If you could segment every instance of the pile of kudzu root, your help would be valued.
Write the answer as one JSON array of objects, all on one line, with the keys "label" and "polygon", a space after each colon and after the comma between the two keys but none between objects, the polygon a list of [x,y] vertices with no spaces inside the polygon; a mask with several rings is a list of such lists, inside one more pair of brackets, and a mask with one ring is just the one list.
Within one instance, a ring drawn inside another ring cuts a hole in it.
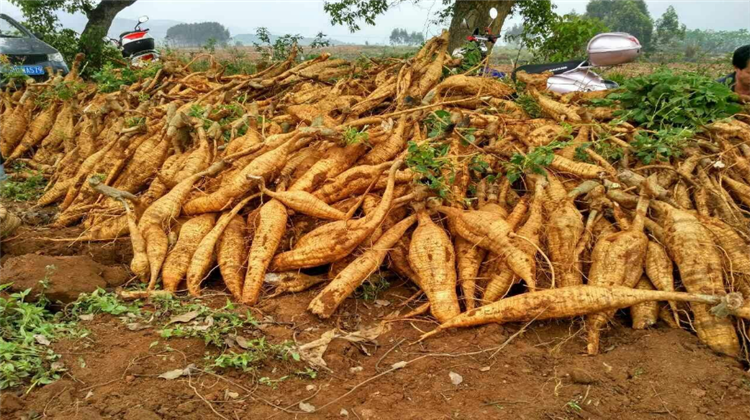
[{"label": "pile of kudzu root", "polygon": [[447,33],[428,42],[413,58],[347,61],[324,55],[300,63],[295,55],[256,74],[227,76],[216,62],[204,72],[190,72],[188,65],[169,60],[152,76],[108,94],[78,80],[79,56],[70,74],[2,94],[2,155],[44,174],[50,180],[38,206],[60,206],[53,228],[82,224],[85,230],[75,241],[109,240],[129,234],[133,249],[132,272],[150,286],[174,292],[185,283],[190,294],[200,296],[202,283],[217,265],[227,289],[238,301],[252,306],[266,293],[298,292],[313,287],[321,288],[308,307],[319,317],[330,317],[347,297],[379,270],[390,270],[413,282],[428,299],[407,317],[429,311],[442,325],[432,333],[453,327],[585,315],[590,354],[598,353],[600,333],[618,309],[629,308],[634,328],[652,327],[659,319],[673,327],[694,329],[702,341],[718,352],[740,357],[747,333],[742,321],[750,311],[741,298],[750,296],[750,232],[745,214],[750,206],[750,128],[747,115],[713,122],[681,142],[643,143],[650,131],[617,116],[617,106],[590,106],[609,92],[554,94],[544,91],[547,75],[519,74],[517,84],[459,73],[461,63],[447,55]]}]

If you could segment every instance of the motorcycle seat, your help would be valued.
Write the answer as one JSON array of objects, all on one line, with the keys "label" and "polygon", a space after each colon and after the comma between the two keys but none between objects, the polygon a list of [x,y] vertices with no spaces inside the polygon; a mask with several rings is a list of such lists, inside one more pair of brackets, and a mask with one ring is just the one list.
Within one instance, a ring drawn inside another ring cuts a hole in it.
[{"label": "motorcycle seat", "polygon": [[539,64],[532,64],[521,66],[515,69],[512,74],[512,80],[516,81],[516,73],[519,71],[524,71],[530,74],[538,74],[549,71],[557,75],[574,69],[582,65],[586,65],[587,64],[586,60],[569,60],[571,61]]}]

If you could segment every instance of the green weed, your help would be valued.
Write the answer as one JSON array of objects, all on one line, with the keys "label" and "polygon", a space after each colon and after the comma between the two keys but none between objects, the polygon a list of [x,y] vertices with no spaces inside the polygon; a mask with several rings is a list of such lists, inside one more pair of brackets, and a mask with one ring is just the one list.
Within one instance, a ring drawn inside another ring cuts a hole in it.
[{"label": "green weed", "polygon": [[719,119],[725,118],[741,111],[741,107],[737,102],[737,96],[727,87],[707,77],[688,72],[679,72],[663,69],[649,75],[631,78],[624,82],[622,91],[609,94],[608,99],[619,101],[622,108],[615,114],[634,122],[639,126],[650,129],[662,129],[672,127],[695,129]]},{"label": "green weed", "polygon": [[[0,390],[15,387],[26,383],[30,384],[27,392],[37,386],[47,384],[59,379],[64,369],[59,363],[54,363],[61,357],[47,346],[53,340],[72,333],[74,325],[51,312],[45,307],[49,302],[42,296],[35,302],[26,301],[31,289],[5,296],[0,295]],[[0,292],[6,290],[11,284],[0,285]]]},{"label": "green weed", "polygon": [[7,55],[0,54],[0,85],[4,85],[6,84],[16,86],[23,86],[25,81],[29,78],[20,67],[13,65]]},{"label": "green weed", "polygon": [[424,123],[428,130],[428,137],[432,138],[436,137],[441,134],[445,133],[448,129],[452,127],[451,120],[451,116],[449,112],[444,110],[438,110],[433,112],[425,119]]},{"label": "green weed", "polygon": [[390,283],[383,276],[375,274],[367,278],[364,283],[355,290],[354,296],[359,299],[370,301],[376,300],[381,292],[388,289],[390,287]]},{"label": "green weed", "polygon": [[6,180],[4,183],[0,184],[0,197],[6,199],[18,202],[37,200],[42,194],[47,182],[41,173],[36,173],[36,174],[22,181]]},{"label": "green weed", "polygon": [[355,127],[348,127],[344,132],[343,136],[345,145],[351,145],[360,143],[365,142],[363,143],[368,144],[369,140],[369,134],[365,131],[367,127],[365,127],[358,131]]},{"label": "green weed", "polygon": [[295,376],[296,375],[303,378],[311,379],[315,379],[317,376],[317,371],[308,367],[303,371],[299,371],[295,372]]},{"label": "green weed", "polygon": [[82,90],[87,86],[85,84],[74,81],[63,81],[46,89],[39,94],[35,99],[35,103],[42,108],[46,108],[51,103],[55,101],[67,101],[73,99]]},{"label": "green weed", "polygon": [[579,413],[583,410],[582,409],[580,405],[577,401],[572,400],[566,403],[566,407],[575,412],[575,413]]},{"label": "green weed", "polygon": [[425,184],[439,196],[442,198],[448,198],[450,191],[448,187],[450,179],[446,180],[443,173],[445,171],[450,171],[450,174],[454,174],[453,168],[447,156],[450,145],[443,143],[424,143],[419,145],[411,140],[408,144],[408,153],[406,159],[407,166],[413,171],[421,175],[419,182]]},{"label": "green weed", "polygon": [[[299,362],[301,358],[289,341],[278,344],[268,343],[264,337],[248,339],[243,338],[246,329],[255,328],[258,324],[249,311],[244,314],[237,313],[233,303],[228,301],[223,308],[214,309],[198,303],[182,301],[172,296],[151,298],[153,309],[144,307],[142,301],[124,302],[115,294],[100,289],[90,294],[84,294],[62,311],[55,315],[46,308],[49,303],[43,295],[35,302],[26,302],[31,289],[0,298],[0,389],[12,388],[29,382],[30,388],[52,382],[60,377],[63,367],[55,363],[60,357],[48,345],[55,340],[66,337],[82,337],[88,334],[87,330],[77,324],[83,315],[108,314],[120,317],[123,322],[149,324],[156,326],[162,339],[189,338],[200,338],[207,346],[220,350],[218,355],[207,355],[205,359],[206,369],[239,369],[244,371],[255,370],[270,359]],[[297,374],[315,377],[315,371],[308,369]],[[50,266],[42,285],[55,268]],[[269,386],[276,384],[281,380],[269,380]],[[153,341],[149,348],[159,345],[159,341]],[[79,360],[79,366],[85,366],[85,360]],[[0,286],[0,292],[5,290],[9,285]],[[229,342],[237,343],[230,351]],[[165,343],[167,351],[172,349]]]},{"label": "green weed", "polygon": [[146,124],[146,117],[131,117],[125,119],[125,126],[128,128]]},{"label": "green weed", "polygon": [[685,147],[694,134],[692,130],[681,128],[670,127],[653,132],[639,131],[634,137],[634,141],[630,143],[636,152],[635,154],[638,159],[645,164],[649,164],[654,161],[667,161],[672,157],[680,157]]},{"label": "green weed", "polygon": [[105,64],[102,69],[92,74],[92,79],[97,82],[100,92],[107,93],[117,91],[124,85],[128,86],[147,78],[154,77],[161,67],[161,63],[154,62],[145,67],[136,69],[128,67],[119,68],[115,68],[112,63]]},{"label": "green weed", "polygon": [[592,160],[585,151],[586,149],[593,148],[593,151],[611,163],[618,161],[623,157],[624,153],[623,149],[610,143],[605,140],[600,140],[593,142],[585,142],[576,147],[574,159],[584,162],[592,163]]},{"label": "green weed", "polygon": [[278,386],[278,384],[288,379],[288,376],[283,376],[277,379],[272,379],[268,377],[263,377],[259,378],[258,382],[263,385],[267,386],[275,390]]},{"label": "green weed", "polygon": [[554,158],[554,151],[568,146],[569,142],[554,141],[547,145],[535,148],[532,152],[525,154],[515,153],[506,164],[506,176],[512,182],[519,180],[523,174],[529,171],[538,174],[545,174],[545,168],[551,163]]},{"label": "green weed", "polygon": [[624,73],[616,72],[611,72],[606,75],[607,79],[617,83],[618,85],[623,86],[626,82],[628,78]]},{"label": "green weed", "polygon": [[207,355],[205,358],[207,368],[238,369],[244,371],[249,371],[257,369],[263,362],[270,358],[274,358],[282,360],[287,360],[292,348],[289,343],[275,344],[268,343],[262,336],[261,338],[243,341],[241,346],[243,350],[240,352],[228,351],[216,356]]},{"label": "green weed", "polygon": [[98,314],[108,314],[116,316],[127,314],[131,314],[138,316],[142,314],[141,310],[142,306],[141,302],[137,301],[130,303],[123,302],[114,293],[109,293],[102,289],[98,289],[90,294],[83,294],[73,303],[66,308],[65,313],[72,319],[78,319],[81,315]]},{"label": "green weed", "polygon": [[542,116],[541,108],[537,102],[532,96],[527,94],[523,94],[516,99],[516,103],[532,118],[541,118]]}]

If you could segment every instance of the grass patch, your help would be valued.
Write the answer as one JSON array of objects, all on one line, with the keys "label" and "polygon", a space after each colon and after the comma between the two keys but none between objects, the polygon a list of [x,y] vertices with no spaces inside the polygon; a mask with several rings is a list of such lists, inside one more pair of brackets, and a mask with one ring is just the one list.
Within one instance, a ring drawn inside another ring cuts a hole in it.
[{"label": "grass patch", "polygon": [[[240,313],[231,302],[217,309],[171,296],[153,298],[148,305],[139,300],[128,302],[122,300],[115,294],[100,289],[90,294],[83,294],[63,311],[54,313],[48,307],[50,302],[42,294],[34,303],[28,300],[29,290],[0,297],[0,390],[27,385],[27,392],[37,386],[50,383],[60,378],[65,368],[57,361],[61,357],[50,346],[54,341],[66,338],[87,336],[90,332],[78,322],[83,318],[90,319],[90,315],[105,314],[119,317],[123,323],[144,325],[154,327],[162,339],[167,341],[180,338],[199,338],[206,344],[208,350],[204,359],[204,370],[228,369],[254,371],[270,360],[281,360],[296,364],[302,359],[289,341],[276,344],[268,342],[257,330],[258,323],[250,312]],[[301,377],[314,378],[317,372],[301,364],[291,368],[291,372]],[[269,386],[284,380],[265,378]],[[6,290],[10,285],[2,285],[0,291]],[[154,341],[150,347],[158,345],[160,341]],[[40,282],[46,285],[46,278]],[[78,364],[86,362],[79,359]],[[164,348],[170,349],[167,343]]]},{"label": "grass patch", "polygon": [[380,293],[386,290],[390,287],[390,283],[386,278],[381,275],[376,274],[367,278],[364,283],[355,290],[354,296],[358,299],[373,301],[377,299]]},{"label": "grass patch", "polygon": [[[245,111],[240,102],[233,102],[228,104],[222,104],[215,107],[211,108],[210,113],[206,114],[207,108],[196,104],[191,106],[187,116],[197,118],[203,121],[203,126],[204,130],[209,130],[212,125],[216,122],[222,127],[222,135],[225,142],[229,142],[232,131],[228,129],[231,124],[244,115]],[[237,136],[243,136],[249,127],[247,124],[242,124],[237,131]]]},{"label": "grass patch", "polygon": [[545,174],[547,166],[552,163],[554,156],[554,151],[568,146],[571,143],[567,141],[554,141],[547,145],[538,147],[526,154],[516,153],[512,156],[506,166],[506,176],[511,182],[515,182],[521,178],[524,173]]},{"label": "grass patch", "polygon": [[532,118],[541,118],[542,114],[541,109],[538,103],[531,95],[527,94],[523,94],[516,99],[516,103]]},{"label": "grass patch", "polygon": [[37,200],[42,194],[47,182],[40,172],[35,173],[26,169],[18,168],[14,168],[14,171],[18,169],[35,174],[22,181],[10,180],[6,180],[4,183],[0,184],[0,198],[6,199],[18,202]]},{"label": "grass patch", "polygon": [[[31,289],[16,293],[4,294],[11,284],[0,285],[0,390],[11,388],[25,384],[29,384],[27,392],[37,386],[47,384],[59,379],[64,367],[56,361],[61,357],[48,346],[52,341],[62,337],[76,335],[81,337],[86,335],[86,331],[75,328],[75,324],[59,314],[54,314],[46,308],[50,302],[42,295],[34,303],[28,299]],[[49,276],[57,269],[53,266],[47,266],[47,275],[39,282],[45,290],[48,286]]]},{"label": "grass patch", "polygon": [[112,63],[105,64],[102,69],[92,74],[92,79],[97,82],[100,92],[107,93],[114,92],[120,89],[123,85],[128,86],[147,78],[154,77],[161,67],[161,63],[155,62],[145,67],[136,69],[128,67],[119,68],[115,68]]}]

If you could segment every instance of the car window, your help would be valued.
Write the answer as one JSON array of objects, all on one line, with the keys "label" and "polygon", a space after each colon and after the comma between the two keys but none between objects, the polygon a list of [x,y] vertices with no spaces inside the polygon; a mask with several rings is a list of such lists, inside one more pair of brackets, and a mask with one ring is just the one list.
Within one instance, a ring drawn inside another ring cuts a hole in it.
[{"label": "car window", "polygon": [[11,22],[0,16],[0,37],[5,37],[22,38],[27,36],[23,31]]}]

